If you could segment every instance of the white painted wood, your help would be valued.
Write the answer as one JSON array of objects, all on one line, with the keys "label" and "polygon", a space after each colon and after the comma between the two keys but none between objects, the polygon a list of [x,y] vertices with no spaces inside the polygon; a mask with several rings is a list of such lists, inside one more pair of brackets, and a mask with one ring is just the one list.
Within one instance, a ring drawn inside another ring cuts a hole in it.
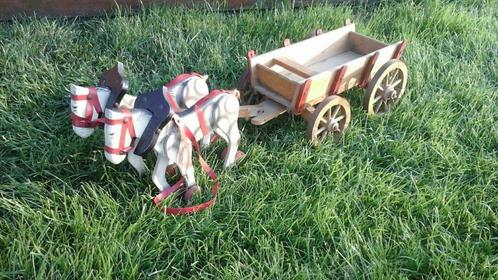
[{"label": "white painted wood", "polygon": [[[194,77],[185,81],[187,84],[184,88],[182,83],[181,83],[171,89],[167,89],[163,86],[163,91],[171,92],[176,100],[183,100],[179,104],[180,110],[183,111],[187,109],[209,93],[209,89],[207,83],[208,76],[201,77]],[[128,161],[135,169],[142,176],[147,169],[144,162],[143,158],[130,152],[128,157]],[[88,101],[84,100],[80,101],[71,100],[71,104],[70,107],[72,112],[81,117],[84,117],[86,112],[86,108]],[[110,94],[110,90],[106,88],[97,87],[97,94],[102,108],[104,109]],[[79,136],[84,138],[88,137],[94,132],[95,128],[83,128],[73,126],[73,131]],[[125,95],[120,103],[120,107],[128,108],[129,109],[133,108],[136,96],[130,95]],[[70,93],[73,95],[88,95],[88,88],[74,85],[70,85]],[[210,141],[210,135],[201,141],[203,142],[202,147],[207,146]],[[99,117],[95,110],[93,110],[92,120],[95,120]]]},{"label": "white painted wood", "polygon": [[[157,188],[162,191],[170,186],[166,179],[166,169],[169,164],[177,164],[181,174],[185,177],[188,187],[195,186],[194,169],[192,163],[192,144],[188,138],[183,137],[179,127],[172,121],[167,124],[162,130],[154,147],[154,150],[157,156],[157,161],[152,175],[152,179]],[[239,93],[235,91],[225,91],[225,92],[206,101],[200,108],[204,113],[207,127],[211,132],[215,132],[228,143],[228,150],[222,167],[226,168],[234,164],[236,159],[236,154],[240,140],[240,133],[238,129],[239,100],[235,95]],[[121,125],[112,125],[106,124],[104,128],[105,142],[107,147],[119,148],[119,142],[121,137],[125,137],[125,147],[131,145],[131,138],[128,133],[125,136],[121,135]],[[180,124],[189,128],[194,135],[197,141],[201,140],[203,134],[198,121],[197,113],[192,108],[186,111],[177,115]],[[132,109],[131,112],[136,133],[137,138],[136,142],[137,144],[151,116],[148,111],[139,109]],[[114,164],[120,164],[127,155],[118,155],[105,152],[105,158]],[[118,109],[107,109],[105,113],[106,117],[110,119],[123,119],[123,113]]]}]

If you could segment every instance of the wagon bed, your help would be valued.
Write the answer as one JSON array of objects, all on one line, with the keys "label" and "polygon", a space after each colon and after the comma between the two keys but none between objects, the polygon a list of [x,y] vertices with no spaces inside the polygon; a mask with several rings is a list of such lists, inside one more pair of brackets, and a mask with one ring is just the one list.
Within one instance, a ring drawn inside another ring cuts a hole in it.
[{"label": "wagon bed", "polygon": [[[313,141],[321,138],[318,132],[337,132],[341,134],[346,129],[349,122],[350,110],[348,101],[338,95],[349,89],[358,86],[366,88],[364,107],[371,114],[386,112],[390,100],[393,105],[398,102],[404,91],[407,75],[406,66],[399,59],[406,45],[406,40],[389,45],[355,32],[355,26],[347,21],[344,27],[256,56],[252,50],[247,53],[248,68],[239,85],[247,105],[241,106],[240,117],[250,118],[253,124],[260,125],[287,111],[296,115],[301,115],[308,120],[308,137]],[[337,118],[338,114],[343,117],[334,124],[325,113]],[[322,110],[324,114],[320,114],[317,110]],[[320,127],[320,121],[326,128]],[[329,106],[325,107],[324,100]],[[394,86],[388,87],[392,82]],[[384,103],[386,108],[382,108]]]}]

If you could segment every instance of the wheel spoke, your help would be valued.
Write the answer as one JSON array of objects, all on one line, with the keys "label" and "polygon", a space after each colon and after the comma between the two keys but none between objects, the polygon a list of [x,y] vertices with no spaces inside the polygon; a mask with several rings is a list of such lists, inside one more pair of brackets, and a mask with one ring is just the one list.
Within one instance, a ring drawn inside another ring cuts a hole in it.
[{"label": "wheel spoke", "polygon": [[384,102],[385,101],[380,101],[382,102],[379,102],[376,106],[374,110],[375,113],[379,112],[380,107],[381,107]]},{"label": "wheel spoke", "polygon": [[326,119],[322,117],[320,120],[321,123],[325,125],[327,124],[327,120]]},{"label": "wheel spoke", "polygon": [[334,119],[339,111],[340,110],[340,106],[337,106],[335,110],[334,111],[334,112],[330,118]]},{"label": "wheel spoke", "polygon": [[338,122],[342,120],[342,118],[343,120],[345,116],[343,115],[341,115],[333,119],[333,122]]},{"label": "wheel spoke", "polygon": [[332,112],[331,107],[328,111],[327,109],[327,119],[330,119],[331,117]]},{"label": "wheel spoke", "polygon": [[378,95],[374,98],[373,103],[374,104],[378,102],[378,101],[382,99],[382,96]]},{"label": "wheel spoke", "polygon": [[399,80],[394,81],[391,86],[394,87],[395,87],[399,84],[400,84],[402,80],[401,79],[397,79]]},{"label": "wheel spoke", "polygon": [[327,128],[323,127],[318,129],[316,135],[318,136],[316,137],[320,137],[321,134],[325,131],[326,133],[326,129]]},{"label": "wheel spoke", "polygon": [[392,73],[392,76],[390,76],[389,84],[391,85],[396,79],[398,76],[399,69],[395,69]]}]

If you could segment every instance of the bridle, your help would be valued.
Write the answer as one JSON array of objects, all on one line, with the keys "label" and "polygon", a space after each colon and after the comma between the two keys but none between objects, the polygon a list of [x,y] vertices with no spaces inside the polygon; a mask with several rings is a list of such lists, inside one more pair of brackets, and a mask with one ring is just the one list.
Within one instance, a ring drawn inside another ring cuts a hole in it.
[{"label": "bridle", "polygon": [[[108,125],[121,125],[119,144],[118,148],[114,148],[106,145],[104,147],[105,152],[112,154],[121,155],[126,155],[129,151],[133,149],[136,136],[135,130],[133,122],[132,115],[130,110],[125,108],[121,108],[120,111],[123,115],[123,119],[110,119],[106,117],[98,120],[98,122],[104,123]],[[125,143],[127,134],[128,131],[130,138],[131,136],[131,141],[129,146],[125,147]]]},{"label": "bridle", "polygon": [[[71,94],[71,99],[75,101],[87,101],[85,117],[81,117],[75,114],[76,113],[71,113],[71,117],[72,125],[76,127],[89,128],[94,128],[99,125],[98,120],[102,117],[103,113],[102,107],[99,100],[96,87],[88,87],[88,91],[89,91],[87,95],[79,95]],[[93,112],[94,108],[98,115],[96,120],[92,120]]]}]

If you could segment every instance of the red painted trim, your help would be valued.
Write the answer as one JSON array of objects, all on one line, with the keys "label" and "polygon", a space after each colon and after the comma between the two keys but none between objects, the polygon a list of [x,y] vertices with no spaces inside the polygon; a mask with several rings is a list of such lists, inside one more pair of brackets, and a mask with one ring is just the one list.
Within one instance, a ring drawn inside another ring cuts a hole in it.
[{"label": "red painted trim", "polygon": [[327,95],[334,95],[338,94],[338,91],[347,69],[347,65],[343,65],[340,69],[336,71],[333,82],[330,88],[329,94]]},{"label": "red painted trim", "polygon": [[304,108],[305,102],[307,98],[308,94],[311,84],[311,80],[309,79],[308,78],[302,86],[301,86],[300,90],[296,99],[294,110],[294,114],[299,115],[302,111]]},{"label": "red painted trim", "polygon": [[378,58],[379,54],[379,52],[377,52],[373,54],[375,55],[370,56],[370,57],[366,65],[362,74],[362,77],[360,81],[360,87],[365,88],[367,87],[369,80],[368,80],[372,70]]},{"label": "red painted trim", "polygon": [[248,73],[249,73],[248,77],[249,81],[251,81],[252,71],[252,58],[256,55],[254,50],[249,50],[246,55],[248,66]]},{"label": "red painted trim", "polygon": [[395,59],[400,59],[400,58],[404,51],[407,45],[407,40],[403,40],[402,43],[399,44],[393,54],[392,58]]}]

